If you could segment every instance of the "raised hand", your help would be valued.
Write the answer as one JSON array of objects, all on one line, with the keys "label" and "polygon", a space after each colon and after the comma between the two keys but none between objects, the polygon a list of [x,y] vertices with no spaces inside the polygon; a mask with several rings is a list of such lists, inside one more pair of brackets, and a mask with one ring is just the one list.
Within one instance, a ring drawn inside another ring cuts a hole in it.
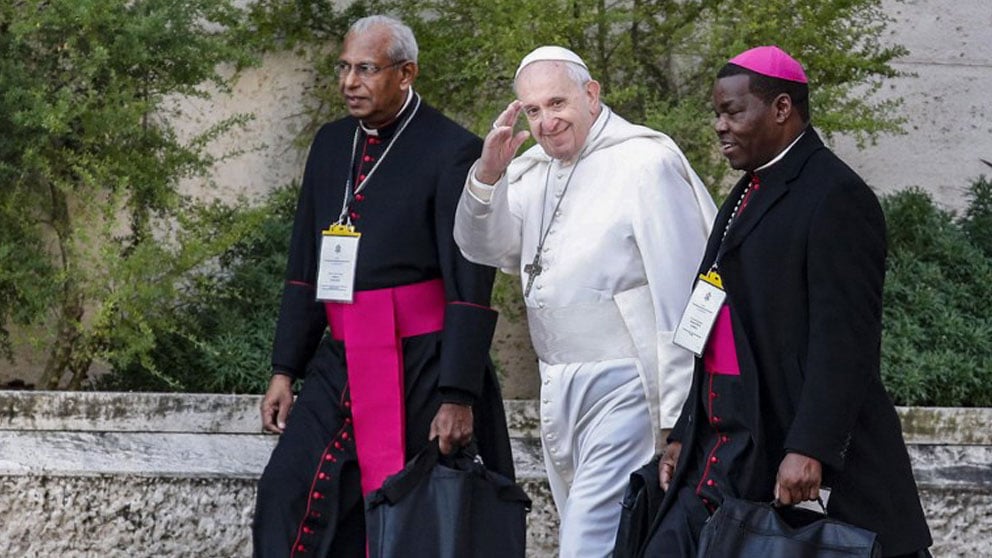
[{"label": "raised hand", "polygon": [[513,100],[493,123],[493,128],[485,138],[481,157],[475,171],[475,178],[485,184],[495,184],[503,174],[519,148],[531,134],[525,130],[514,134],[513,127],[521,111],[522,103],[518,100]]}]

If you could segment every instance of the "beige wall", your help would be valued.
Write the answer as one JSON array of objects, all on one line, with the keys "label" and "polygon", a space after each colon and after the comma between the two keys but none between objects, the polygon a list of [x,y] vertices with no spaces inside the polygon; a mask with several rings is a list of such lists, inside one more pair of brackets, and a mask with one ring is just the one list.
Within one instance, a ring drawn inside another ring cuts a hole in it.
[{"label": "beige wall", "polygon": [[963,193],[972,180],[982,174],[992,176],[992,170],[979,159],[992,160],[992,3],[988,0],[884,0],[886,11],[897,20],[890,28],[890,40],[907,48],[911,52],[893,65],[899,70],[917,75],[891,80],[882,94],[904,99],[903,114],[907,119],[905,135],[883,137],[874,145],[861,150],[849,139],[838,139],[835,150],[872,185],[880,192],[889,192],[911,186],[919,186],[931,192],[938,201],[951,208],[959,208],[964,204]]}]

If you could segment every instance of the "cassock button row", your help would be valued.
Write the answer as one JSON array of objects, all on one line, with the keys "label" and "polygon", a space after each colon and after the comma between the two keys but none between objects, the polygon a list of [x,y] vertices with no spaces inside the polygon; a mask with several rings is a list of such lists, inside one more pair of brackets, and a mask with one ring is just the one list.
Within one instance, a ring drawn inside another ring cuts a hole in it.
[{"label": "cassock button row", "polygon": [[366,176],[365,174],[360,174],[358,178],[358,181],[361,182],[365,180]]},{"label": "cassock button row", "polygon": [[718,458],[716,456],[712,456],[710,459],[710,462],[715,464],[719,462]]},{"label": "cassock button row", "polygon": [[369,162],[373,161],[373,157],[369,155],[365,155],[363,158],[364,163],[365,162]]},{"label": "cassock button row", "polygon": [[721,442],[725,443],[729,442],[729,437],[725,435],[723,436],[721,436]]},{"label": "cassock button row", "polygon": [[351,212],[350,215],[349,215],[352,220],[359,220],[361,217],[359,213],[355,212]]},{"label": "cassock button row", "polygon": [[354,195],[356,201],[360,202],[364,200],[365,198],[364,194],[360,193],[356,193],[355,196]]},{"label": "cassock button row", "polygon": [[710,479],[706,481],[707,486],[711,486],[710,487],[716,486],[717,483],[712,479]]},{"label": "cassock button row", "polygon": [[717,424],[719,423],[721,419],[717,416],[713,416],[711,420],[713,424]]}]

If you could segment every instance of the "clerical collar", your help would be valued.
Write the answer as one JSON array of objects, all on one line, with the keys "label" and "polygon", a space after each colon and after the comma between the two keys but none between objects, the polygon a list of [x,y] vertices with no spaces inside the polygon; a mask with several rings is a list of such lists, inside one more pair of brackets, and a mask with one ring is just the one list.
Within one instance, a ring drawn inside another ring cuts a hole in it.
[{"label": "clerical collar", "polygon": [[752,174],[757,173],[757,172],[768,168],[783,159],[786,155],[806,133],[806,129],[791,143],[781,152],[774,158],[770,161],[752,171]]},{"label": "clerical collar", "polygon": [[365,134],[372,137],[388,137],[395,131],[403,115],[409,107],[414,96],[413,88],[408,89],[408,93],[403,105],[394,118],[386,125],[379,128],[368,128],[363,121],[359,121],[359,125]]}]

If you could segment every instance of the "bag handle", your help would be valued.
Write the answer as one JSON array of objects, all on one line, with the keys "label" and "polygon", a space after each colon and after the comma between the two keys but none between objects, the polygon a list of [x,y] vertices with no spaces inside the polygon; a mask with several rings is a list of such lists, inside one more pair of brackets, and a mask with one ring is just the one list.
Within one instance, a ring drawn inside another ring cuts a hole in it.
[{"label": "bag handle", "polygon": [[[477,453],[477,446],[474,440],[466,446],[459,448],[450,455],[446,456],[440,452],[439,443],[439,438],[435,437],[417,454],[408,462],[401,473],[389,477],[378,491],[389,503],[394,504],[403,498],[425,479],[429,476],[431,472],[439,462],[455,469],[471,471],[476,467],[481,471],[485,470],[480,458]],[[375,496],[370,495],[372,500],[378,500]]]},{"label": "bag handle", "polygon": [[407,464],[401,473],[389,477],[378,491],[379,495],[372,496],[369,503],[377,499],[380,495],[391,504],[395,504],[416,487],[424,479],[428,477],[438,461],[440,456],[439,441],[435,438],[411,460]]}]

